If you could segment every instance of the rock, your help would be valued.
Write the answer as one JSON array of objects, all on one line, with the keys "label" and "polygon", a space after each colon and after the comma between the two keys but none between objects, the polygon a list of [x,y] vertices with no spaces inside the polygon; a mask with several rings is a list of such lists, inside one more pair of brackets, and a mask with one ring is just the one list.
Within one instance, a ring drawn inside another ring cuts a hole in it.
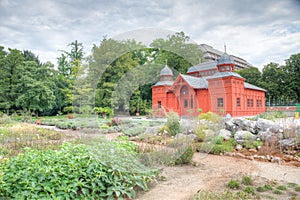
[{"label": "rock", "polygon": [[235,141],[240,144],[245,142],[247,140],[253,141],[256,140],[257,137],[255,137],[257,136],[248,131],[237,131],[234,136]]},{"label": "rock", "polygon": [[227,113],[224,120],[226,121],[230,121],[232,117],[231,116],[229,113]]},{"label": "rock", "polygon": [[231,132],[225,129],[221,129],[219,132],[219,136],[223,137],[224,139],[225,140],[229,140],[231,137]]},{"label": "rock", "polygon": [[270,128],[270,131],[274,133],[283,133],[283,127],[279,125],[274,123]]},{"label": "rock", "polygon": [[237,157],[246,158],[246,156],[244,154],[240,153],[235,153],[236,158]]},{"label": "rock", "polygon": [[230,131],[232,132],[236,132],[237,131],[237,127],[230,119],[229,121],[225,121],[225,128]]},{"label": "rock", "polygon": [[296,143],[295,138],[291,138],[289,139],[284,139],[279,141],[279,145],[284,148],[292,147],[295,146],[295,141]]},{"label": "rock", "polygon": [[234,156],[234,153],[230,152],[225,152],[224,155],[227,156]]},{"label": "rock", "polygon": [[273,157],[271,160],[271,162],[281,164],[282,162],[281,158],[277,157]]},{"label": "rock", "polygon": [[254,157],[252,156],[246,156],[245,158],[250,160],[254,160]]},{"label": "rock", "polygon": [[235,148],[238,152],[240,150],[244,147],[242,145],[238,144],[237,145]]},{"label": "rock", "polygon": [[271,161],[271,159],[270,155],[266,155],[266,159],[269,161]]},{"label": "rock", "polygon": [[249,152],[253,152],[256,153],[258,151],[255,149],[249,149]]},{"label": "rock", "polygon": [[257,129],[259,131],[269,131],[274,124],[274,122],[269,120],[259,118],[255,124],[255,129]]},{"label": "rock", "polygon": [[286,161],[293,161],[294,160],[294,156],[290,155],[284,155],[283,160]]},{"label": "rock", "polygon": [[239,118],[235,119],[233,123],[236,124],[237,128],[237,130],[244,130],[249,131],[254,133],[255,129],[254,131],[255,126],[255,122],[253,121],[248,120],[244,118]]}]

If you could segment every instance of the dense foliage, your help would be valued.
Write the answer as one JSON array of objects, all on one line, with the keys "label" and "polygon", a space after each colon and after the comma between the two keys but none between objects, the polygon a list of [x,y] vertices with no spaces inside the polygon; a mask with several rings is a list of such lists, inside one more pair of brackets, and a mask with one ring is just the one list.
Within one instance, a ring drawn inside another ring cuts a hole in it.
[{"label": "dense foliage", "polygon": [[250,83],[258,86],[263,88],[267,90],[267,103],[271,105],[278,105],[289,104],[294,105],[295,102],[300,102],[299,84],[300,72],[300,53],[289,56],[291,57],[285,61],[285,65],[280,65],[277,63],[272,62],[264,66],[261,73],[257,68],[253,67],[237,71],[240,75],[247,79],[245,80]]},{"label": "dense foliage", "polygon": [[45,150],[41,151],[29,149],[24,153],[12,158],[1,160],[0,169],[1,174],[0,179],[0,196],[4,198],[25,199],[73,199],[77,198],[82,199],[110,199],[126,197],[133,198],[135,195],[134,187],[139,187],[145,190],[148,189],[147,183],[155,177],[158,171],[154,170],[150,170],[138,162],[136,155],[128,145],[104,142],[99,142],[91,147],[87,145],[72,145],[68,143],[63,144],[60,150]]}]

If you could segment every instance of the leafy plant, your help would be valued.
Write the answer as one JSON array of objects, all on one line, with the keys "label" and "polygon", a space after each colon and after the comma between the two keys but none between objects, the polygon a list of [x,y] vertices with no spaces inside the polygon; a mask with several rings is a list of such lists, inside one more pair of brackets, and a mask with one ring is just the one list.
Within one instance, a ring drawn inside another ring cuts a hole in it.
[{"label": "leafy plant", "polygon": [[210,121],[216,123],[220,122],[221,121],[221,117],[217,114],[212,112],[208,112],[206,113],[202,113],[198,116],[198,120],[205,120]]},{"label": "leafy plant", "polygon": [[246,193],[254,195],[255,193],[254,188],[250,186],[246,186],[244,190],[245,193],[246,191]]},{"label": "leafy plant", "polygon": [[242,184],[247,185],[253,185],[253,179],[252,181],[251,177],[247,176],[244,176],[242,179]]},{"label": "leafy plant", "polygon": [[230,189],[238,189],[240,187],[240,183],[236,180],[230,180],[227,185]]},{"label": "leafy plant", "polygon": [[150,170],[140,164],[133,153],[125,148],[118,146],[118,144],[98,141],[90,147],[86,145],[72,145],[68,143],[63,144],[60,150],[48,150],[40,151],[28,149],[25,153],[1,162],[0,167],[1,173],[0,196],[5,198],[24,199],[92,199],[110,199],[126,197],[133,198],[135,195],[134,187],[139,187],[145,190],[148,189],[147,183],[153,179],[157,174],[158,170]]},{"label": "leafy plant", "polygon": [[287,190],[287,187],[285,185],[281,185],[276,188],[279,190]]},{"label": "leafy plant", "polygon": [[168,113],[167,118],[166,127],[168,127],[171,135],[174,136],[179,133],[181,129],[179,121],[179,117],[177,113],[172,111]]}]

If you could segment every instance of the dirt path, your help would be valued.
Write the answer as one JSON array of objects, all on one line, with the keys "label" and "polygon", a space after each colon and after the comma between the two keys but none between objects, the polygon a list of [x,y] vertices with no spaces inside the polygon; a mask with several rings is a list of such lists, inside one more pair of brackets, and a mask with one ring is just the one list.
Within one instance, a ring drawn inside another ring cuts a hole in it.
[{"label": "dirt path", "polygon": [[268,163],[253,161],[231,157],[211,155],[196,153],[193,159],[196,165],[197,166],[166,167],[163,171],[161,175],[167,178],[165,181],[159,181],[151,186],[150,190],[146,192],[142,192],[138,194],[136,199],[143,200],[183,200],[188,199],[199,191],[204,190],[214,190],[217,188],[223,187],[229,180],[247,175],[247,176],[262,177],[271,180],[280,180],[300,184],[300,168],[289,166],[280,165],[273,163]]},{"label": "dirt path", "polygon": [[[206,190],[213,190],[224,189],[226,184],[229,180],[239,178],[245,176],[264,178],[271,180],[290,182],[296,183],[300,186],[300,167],[289,166],[285,165],[279,165],[276,163],[271,163],[254,161],[240,158],[207,154],[195,153],[193,159],[194,165],[168,167],[164,168],[160,176],[165,177],[165,180],[160,180],[150,186],[150,190],[145,192],[141,191],[137,193],[136,199],[141,200],[184,200],[188,199],[199,191]],[[56,127],[42,126],[38,126],[69,134],[76,135],[79,137],[90,137],[88,138],[98,137],[103,134],[87,134],[80,131],[65,130],[57,129]],[[120,133],[114,134],[105,134],[104,136],[109,140],[114,140]]]}]

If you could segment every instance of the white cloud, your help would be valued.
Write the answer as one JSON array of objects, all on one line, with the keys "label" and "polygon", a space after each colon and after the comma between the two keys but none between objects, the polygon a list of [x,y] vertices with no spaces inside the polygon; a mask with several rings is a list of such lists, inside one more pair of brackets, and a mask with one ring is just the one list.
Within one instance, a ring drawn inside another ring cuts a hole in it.
[{"label": "white cloud", "polygon": [[[149,1],[137,0],[132,1],[128,0],[107,1],[103,0],[70,0],[66,1],[54,0],[35,1],[31,0],[0,0],[0,35],[1,41],[0,45],[7,47],[22,49],[28,49],[38,54],[43,62],[49,60],[56,64],[56,58],[61,54],[58,50],[67,48],[68,44],[75,40],[82,42],[88,54],[93,44],[99,44],[103,36],[125,38],[130,35],[149,44],[154,35],[160,37],[172,32],[182,31],[198,43],[205,43],[223,51],[223,44],[227,44],[228,53],[241,57],[259,68],[272,61],[282,63],[292,54],[299,53],[300,45],[300,16],[299,12],[300,6],[299,1],[288,0],[284,1],[276,0],[243,0],[239,1],[229,0],[225,1],[219,0],[209,0],[205,1],[191,0],[162,1],[156,0]],[[143,30],[149,27],[153,29]],[[156,34],[154,30],[159,30]]]}]

